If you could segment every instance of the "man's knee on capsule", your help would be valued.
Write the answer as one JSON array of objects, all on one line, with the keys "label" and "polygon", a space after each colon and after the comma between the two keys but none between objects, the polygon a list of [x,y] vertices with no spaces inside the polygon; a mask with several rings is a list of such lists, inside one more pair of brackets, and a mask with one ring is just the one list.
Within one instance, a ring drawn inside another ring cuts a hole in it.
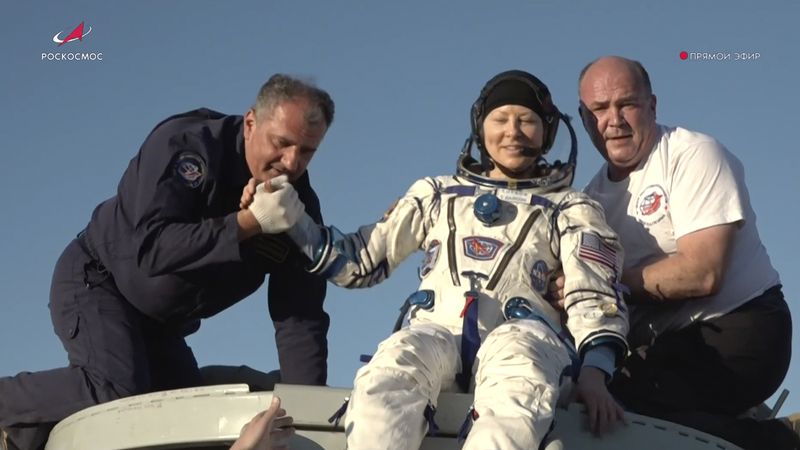
[{"label": "man's knee on capsule", "polygon": [[106,374],[102,374],[95,370],[84,368],[83,370],[87,380],[91,387],[98,402],[105,402],[135,395],[139,395],[151,392],[152,388],[151,380],[149,376],[141,376],[137,377],[129,375],[120,377],[111,377]]}]

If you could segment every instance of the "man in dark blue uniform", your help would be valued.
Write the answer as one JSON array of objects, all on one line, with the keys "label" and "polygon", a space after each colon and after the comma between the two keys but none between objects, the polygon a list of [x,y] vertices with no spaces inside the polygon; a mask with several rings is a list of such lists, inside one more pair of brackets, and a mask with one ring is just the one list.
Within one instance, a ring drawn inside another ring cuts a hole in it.
[{"label": "man in dark blue uniform", "polygon": [[[264,220],[263,211],[283,207],[281,195],[258,195],[249,209],[239,209],[241,191],[251,177],[262,183],[261,190],[298,194],[310,216],[321,223],[319,200],[309,184],[307,166],[333,120],[334,105],[329,95],[316,87],[284,75],[275,75],[262,86],[255,105],[243,116],[228,116],[204,108],[173,116],[157,125],[130,163],[119,184],[117,195],[98,205],[86,229],[68,245],[56,265],[51,289],[50,308],[54,329],[69,355],[69,367],[0,378],[0,427],[8,434],[9,448],[41,449],[52,426],[68,415],[89,406],[127,396],[165,389],[195,386],[203,383],[195,358],[184,338],[199,328],[200,319],[210,317],[252,294],[270,273],[268,294],[270,314],[274,322],[282,382],[325,385],[329,318],[322,308],[326,283],[303,270],[308,262],[282,234],[288,225]],[[288,181],[295,189],[279,190]],[[284,211],[288,217],[301,211]]]}]

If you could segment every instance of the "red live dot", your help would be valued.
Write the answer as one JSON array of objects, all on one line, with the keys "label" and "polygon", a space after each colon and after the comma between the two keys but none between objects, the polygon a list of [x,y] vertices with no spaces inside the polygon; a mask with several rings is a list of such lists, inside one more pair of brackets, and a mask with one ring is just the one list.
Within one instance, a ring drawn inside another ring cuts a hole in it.
[{"label": "red live dot", "polygon": [[681,60],[686,60],[688,57],[688,53],[685,51],[681,51],[683,52],[680,52],[679,56]]}]

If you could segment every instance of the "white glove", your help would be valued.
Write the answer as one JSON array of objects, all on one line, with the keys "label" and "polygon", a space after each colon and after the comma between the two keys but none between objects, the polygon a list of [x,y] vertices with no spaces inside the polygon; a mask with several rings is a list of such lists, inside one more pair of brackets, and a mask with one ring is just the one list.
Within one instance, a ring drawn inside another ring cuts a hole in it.
[{"label": "white glove", "polygon": [[262,233],[273,234],[284,232],[293,226],[304,212],[305,208],[296,191],[288,181],[288,176],[283,175],[272,179],[269,183],[274,192],[267,192],[264,182],[257,185],[252,204],[248,208],[261,226]]}]

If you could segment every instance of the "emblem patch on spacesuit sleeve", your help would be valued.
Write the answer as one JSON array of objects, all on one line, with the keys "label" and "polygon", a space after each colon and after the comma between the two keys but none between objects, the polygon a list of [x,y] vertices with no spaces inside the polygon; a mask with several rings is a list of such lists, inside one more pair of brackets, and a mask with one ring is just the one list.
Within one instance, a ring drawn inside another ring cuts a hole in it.
[{"label": "emblem patch on spacesuit sleeve", "polygon": [[595,262],[610,268],[613,272],[617,272],[617,254],[615,249],[604,242],[598,235],[591,233],[581,233],[581,241],[578,250],[578,256],[583,259]]},{"label": "emblem patch on spacesuit sleeve", "polygon": [[464,252],[467,257],[478,260],[485,261],[494,259],[503,244],[502,242],[490,238],[477,236],[471,236],[463,239]]},{"label": "emblem patch on spacesuit sleeve", "polygon": [[636,217],[639,222],[648,225],[652,225],[662,220],[667,213],[668,207],[668,199],[664,190],[660,185],[650,185],[639,193],[636,203]]},{"label": "emblem patch on spacesuit sleeve", "polygon": [[192,188],[196,188],[202,183],[206,170],[205,162],[197,153],[191,152],[184,152],[178,155],[174,164],[174,174],[185,186]]},{"label": "emblem patch on spacesuit sleeve", "polygon": [[433,240],[430,244],[428,248],[425,252],[424,258],[422,264],[420,268],[419,273],[420,278],[423,278],[431,272],[438,258],[440,251],[441,247],[441,243],[437,240]]},{"label": "emblem patch on spacesuit sleeve", "polygon": [[531,280],[534,290],[541,293],[545,293],[548,285],[549,269],[545,261],[541,260],[537,260],[533,265],[531,272]]}]

